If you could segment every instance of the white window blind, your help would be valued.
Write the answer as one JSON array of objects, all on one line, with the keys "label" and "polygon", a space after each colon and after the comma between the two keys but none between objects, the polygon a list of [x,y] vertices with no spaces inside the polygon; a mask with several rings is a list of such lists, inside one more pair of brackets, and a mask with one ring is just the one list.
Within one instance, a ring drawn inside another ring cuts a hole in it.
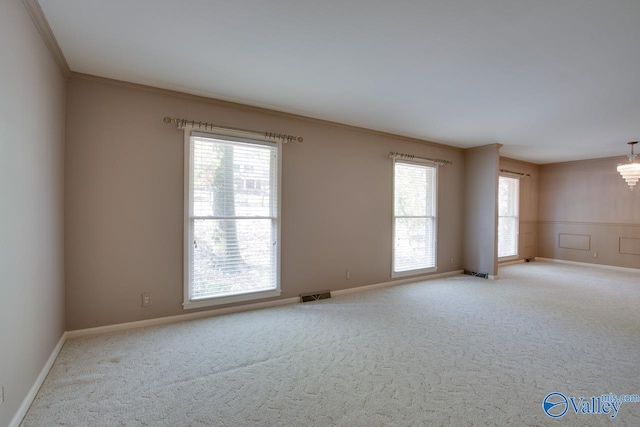
[{"label": "white window blind", "polygon": [[499,176],[499,180],[498,233],[498,257],[517,257],[518,252],[519,214],[519,178],[508,176]]},{"label": "white window blind", "polygon": [[229,297],[279,290],[278,269],[279,264],[278,173],[278,144],[202,134],[193,134],[189,139],[189,159],[187,222],[187,258],[188,268],[186,280],[185,307],[198,301],[214,299],[221,299],[227,303]]},{"label": "white window blind", "polygon": [[394,164],[394,190],[393,259],[392,276],[407,274],[415,274],[436,268],[436,186],[437,167],[433,164],[425,164],[409,162],[395,159]]}]

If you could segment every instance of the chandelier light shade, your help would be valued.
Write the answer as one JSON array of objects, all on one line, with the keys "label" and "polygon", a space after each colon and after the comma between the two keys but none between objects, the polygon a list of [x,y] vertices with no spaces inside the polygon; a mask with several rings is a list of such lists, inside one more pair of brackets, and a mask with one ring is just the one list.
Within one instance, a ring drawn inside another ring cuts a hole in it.
[{"label": "chandelier light shade", "polygon": [[636,155],[634,153],[634,145],[637,144],[637,141],[627,143],[631,146],[631,153],[632,154],[628,155],[629,163],[623,164],[618,164],[617,169],[632,191],[640,178],[640,163],[635,162]]}]

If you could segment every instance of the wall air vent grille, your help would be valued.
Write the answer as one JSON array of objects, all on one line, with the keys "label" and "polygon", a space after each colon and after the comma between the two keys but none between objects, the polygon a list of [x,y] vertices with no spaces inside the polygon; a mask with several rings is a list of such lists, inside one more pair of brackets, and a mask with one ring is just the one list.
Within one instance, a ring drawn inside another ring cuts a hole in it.
[{"label": "wall air vent grille", "polygon": [[322,291],[320,292],[311,293],[305,294],[301,294],[300,297],[302,303],[307,302],[314,301],[331,298],[331,294],[330,291]]},{"label": "wall air vent grille", "polygon": [[464,274],[482,278],[488,279],[488,273],[482,273],[466,270],[464,270]]}]

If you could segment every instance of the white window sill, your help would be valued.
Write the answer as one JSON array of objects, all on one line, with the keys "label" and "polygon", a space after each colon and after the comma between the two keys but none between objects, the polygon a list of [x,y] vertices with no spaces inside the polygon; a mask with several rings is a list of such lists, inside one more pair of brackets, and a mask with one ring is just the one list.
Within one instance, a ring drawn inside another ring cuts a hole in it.
[{"label": "white window sill", "polygon": [[276,289],[272,290],[246,293],[198,300],[191,300],[183,303],[183,309],[187,310],[192,309],[206,307],[221,305],[238,302],[248,301],[269,298],[281,296],[281,289]]},{"label": "white window sill", "polygon": [[412,270],[397,272],[392,272],[390,277],[395,278],[413,276],[422,275],[424,274],[437,272],[437,267],[434,267],[430,268],[416,270]]}]

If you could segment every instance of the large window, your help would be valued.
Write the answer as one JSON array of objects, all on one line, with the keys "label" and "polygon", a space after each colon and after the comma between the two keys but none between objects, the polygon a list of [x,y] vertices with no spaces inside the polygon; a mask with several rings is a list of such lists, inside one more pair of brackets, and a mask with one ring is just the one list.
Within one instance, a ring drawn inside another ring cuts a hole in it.
[{"label": "large window", "polygon": [[191,308],[280,295],[279,278],[279,199],[278,195],[279,167],[279,144],[192,132],[185,137],[187,162],[185,177],[185,308]]},{"label": "large window", "polygon": [[498,236],[498,258],[517,258],[518,254],[519,213],[519,178],[501,175],[499,178],[499,204],[498,209],[499,213]]},{"label": "large window", "polygon": [[435,271],[436,265],[436,225],[437,165],[429,163],[417,163],[395,159],[394,164],[394,209],[392,277]]}]

